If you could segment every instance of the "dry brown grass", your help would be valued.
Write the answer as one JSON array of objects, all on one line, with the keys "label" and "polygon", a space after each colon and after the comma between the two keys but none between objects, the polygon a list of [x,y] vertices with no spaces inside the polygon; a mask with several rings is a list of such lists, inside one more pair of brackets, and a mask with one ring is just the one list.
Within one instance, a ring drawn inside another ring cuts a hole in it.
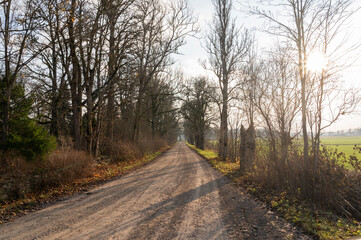
[{"label": "dry brown grass", "polygon": [[144,135],[138,140],[138,143],[135,143],[129,140],[120,139],[111,143],[107,143],[106,146],[107,146],[102,153],[106,155],[110,156],[111,160],[115,162],[130,161],[141,158],[143,156],[156,151],[165,147],[169,145],[165,140],[161,138],[156,136],[155,137]]},{"label": "dry brown grass", "polygon": [[317,167],[314,169],[306,169],[303,163],[303,158],[295,148],[289,155],[287,162],[284,165],[270,160],[267,153],[261,150],[257,152],[257,156],[252,168],[248,169],[248,180],[252,183],[262,187],[265,192],[272,192],[285,193],[296,198],[311,202],[318,207],[326,210],[330,210],[341,215],[354,218],[361,220],[361,174],[357,171],[350,171],[338,163],[338,156],[323,152],[320,157]]},{"label": "dry brown grass", "polygon": [[66,149],[58,150],[52,153],[47,159],[44,163],[42,163],[38,171],[33,173],[34,181],[33,190],[42,190],[46,188],[53,187],[68,183],[80,178],[88,176],[95,164],[95,160],[86,152],[68,148]]},{"label": "dry brown grass", "polygon": [[146,154],[152,152],[156,151],[167,146],[169,146],[168,145],[167,141],[157,136],[151,137],[153,136],[143,136],[139,141],[138,146],[141,151]]},{"label": "dry brown grass", "polygon": [[112,161],[116,162],[127,161],[131,161],[135,159],[141,158],[142,156],[143,155],[138,146],[133,143],[129,141],[121,140],[111,144],[111,146],[109,150]]},{"label": "dry brown grass", "polygon": [[91,170],[95,163],[94,159],[88,154],[86,152],[74,150],[70,148],[63,148],[54,152],[44,160],[40,161],[28,162],[21,157],[10,153],[2,157],[4,166],[0,173],[0,182],[1,194],[6,195],[9,200],[22,198],[26,193],[33,192],[39,192],[49,188],[54,187],[74,181],[76,179],[84,177],[90,174]]}]

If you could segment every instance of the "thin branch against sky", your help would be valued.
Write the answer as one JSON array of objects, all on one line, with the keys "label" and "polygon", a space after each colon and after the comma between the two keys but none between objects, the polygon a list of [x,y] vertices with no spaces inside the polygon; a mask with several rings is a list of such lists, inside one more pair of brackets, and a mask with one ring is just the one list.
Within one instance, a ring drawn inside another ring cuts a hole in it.
[{"label": "thin branch against sky", "polygon": [[[208,25],[212,20],[212,3],[208,0],[193,0],[188,3],[193,9],[195,14],[198,15],[201,32],[196,36],[199,38],[186,38],[187,44],[180,49],[181,55],[174,56],[177,61],[176,67],[182,69],[186,76],[206,75],[212,78],[212,74],[201,66],[200,60],[203,60],[207,58],[207,54],[202,48],[202,44],[200,39],[208,29]],[[258,49],[262,49],[262,52],[266,52],[266,50],[276,46],[276,42],[283,38],[280,36],[270,35],[263,31],[265,26],[267,26],[262,19],[246,14],[244,6],[248,4],[241,5],[238,1],[235,1],[233,13],[239,26],[243,25],[245,27],[249,29],[255,29],[255,40],[258,46]],[[352,66],[342,71],[342,79],[346,88],[361,88],[361,82],[358,76],[361,76],[361,59],[356,59],[358,53],[354,52],[352,57],[357,60],[352,62]],[[345,28],[341,31],[352,33],[350,41],[353,44],[361,43],[361,32],[358,30],[361,29],[361,12],[357,12],[350,20],[345,23]],[[346,118],[342,118],[331,127],[330,130],[334,130],[354,128],[360,127],[359,122],[360,117],[358,114],[354,114]],[[354,7],[356,8],[361,7],[361,3],[355,0]],[[274,11],[282,17],[282,13],[280,10]],[[255,4],[255,1],[248,1],[249,4]],[[283,6],[271,6],[270,9],[279,7]],[[360,112],[357,108],[356,112]]]}]

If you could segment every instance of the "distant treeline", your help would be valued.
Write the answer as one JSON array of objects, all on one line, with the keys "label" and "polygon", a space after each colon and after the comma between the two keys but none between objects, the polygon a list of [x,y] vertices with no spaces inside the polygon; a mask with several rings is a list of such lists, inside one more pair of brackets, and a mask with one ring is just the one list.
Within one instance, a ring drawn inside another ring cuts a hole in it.
[{"label": "distant treeline", "polygon": [[322,136],[361,136],[361,128],[355,128],[357,129],[340,130],[332,132],[326,132],[321,135]]}]

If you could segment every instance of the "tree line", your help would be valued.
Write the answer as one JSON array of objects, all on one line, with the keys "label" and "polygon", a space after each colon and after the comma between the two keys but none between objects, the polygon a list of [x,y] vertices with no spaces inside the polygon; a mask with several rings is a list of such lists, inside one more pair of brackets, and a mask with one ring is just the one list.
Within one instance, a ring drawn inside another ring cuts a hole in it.
[{"label": "tree line", "polygon": [[[149,139],[159,137],[173,142],[176,138],[178,133],[178,118],[175,105],[177,88],[175,79],[180,76],[170,68],[174,62],[172,57],[185,42],[185,37],[196,32],[196,22],[186,2],[182,0],[169,1],[151,0],[147,1],[129,0],[51,0],[47,1],[33,0],[5,0],[0,3],[1,7],[0,20],[1,96],[1,145],[4,149],[15,148],[14,142],[29,144],[23,148],[31,149],[35,139],[44,141],[43,147],[47,148],[50,136],[46,136],[45,129],[56,137],[71,137],[74,148],[89,151],[93,156],[108,151],[117,140],[122,139],[136,143],[145,138]],[[42,132],[42,137],[33,132]]]}]

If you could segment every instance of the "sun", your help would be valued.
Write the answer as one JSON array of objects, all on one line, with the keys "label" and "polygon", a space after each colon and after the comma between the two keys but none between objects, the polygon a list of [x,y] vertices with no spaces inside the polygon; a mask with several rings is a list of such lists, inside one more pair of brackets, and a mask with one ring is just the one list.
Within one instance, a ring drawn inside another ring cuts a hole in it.
[{"label": "sun", "polygon": [[323,53],[319,52],[313,52],[308,56],[307,63],[307,68],[310,72],[317,73],[321,73],[325,68],[327,64],[327,59],[325,55]]}]

